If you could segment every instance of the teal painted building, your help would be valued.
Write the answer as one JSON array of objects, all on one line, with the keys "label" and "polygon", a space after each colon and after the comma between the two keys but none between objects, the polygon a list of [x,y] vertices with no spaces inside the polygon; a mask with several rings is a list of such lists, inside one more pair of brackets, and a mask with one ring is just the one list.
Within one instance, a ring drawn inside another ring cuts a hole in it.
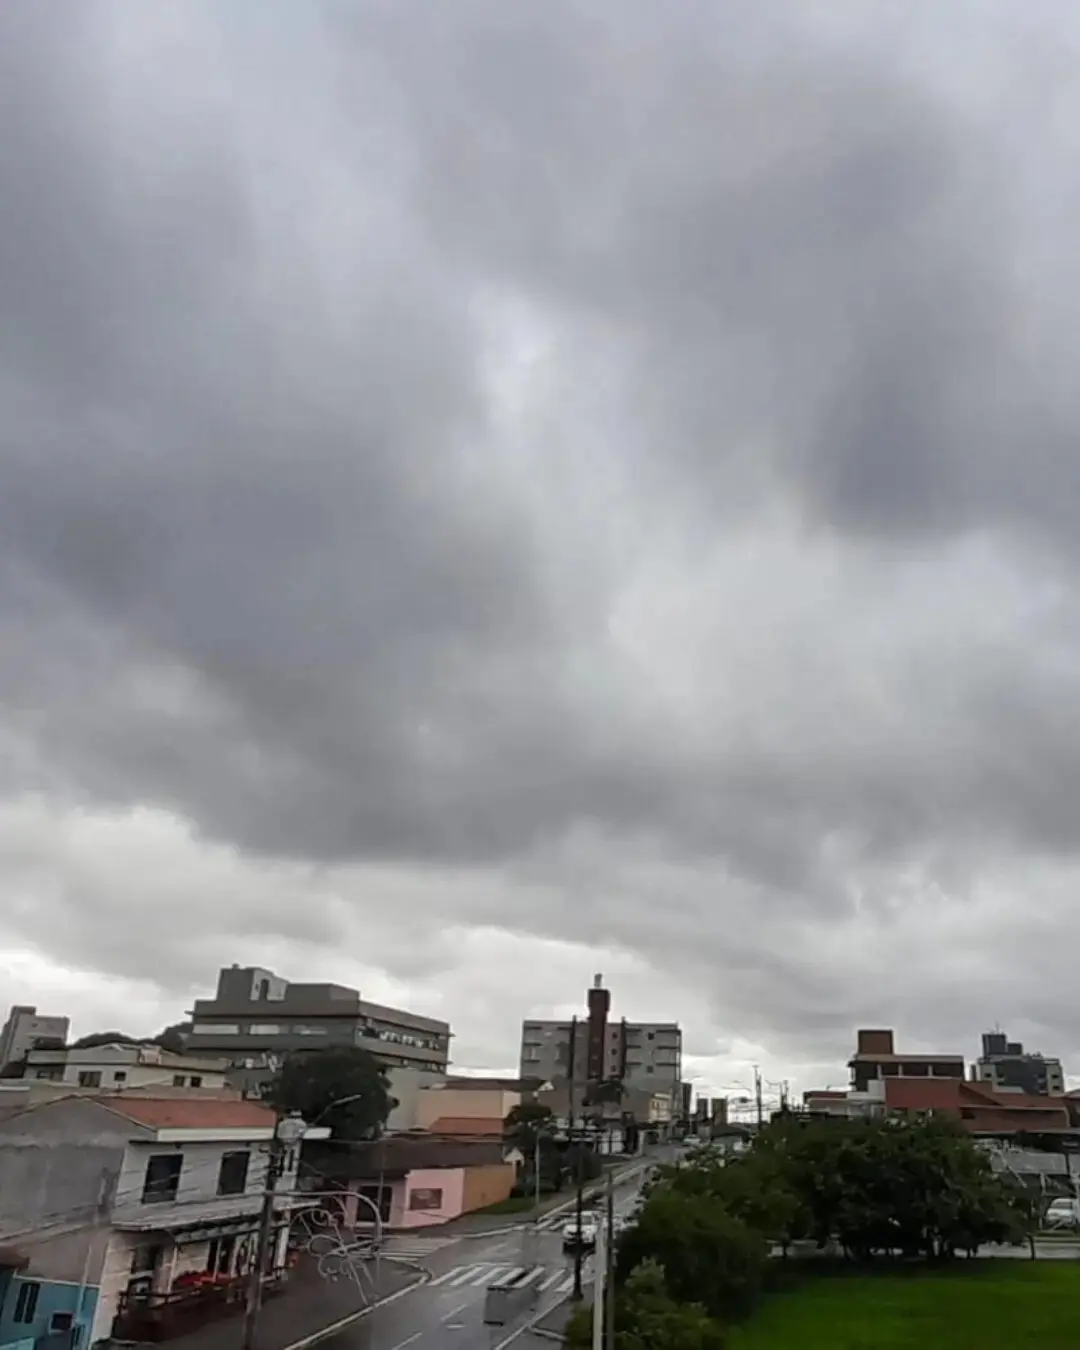
[{"label": "teal painted building", "polygon": [[95,1287],[36,1278],[30,1270],[21,1271],[0,1267],[0,1350],[34,1350],[39,1338],[56,1337],[50,1344],[59,1347],[73,1342],[64,1340],[75,1328],[74,1345],[86,1350],[97,1304],[98,1291]]}]

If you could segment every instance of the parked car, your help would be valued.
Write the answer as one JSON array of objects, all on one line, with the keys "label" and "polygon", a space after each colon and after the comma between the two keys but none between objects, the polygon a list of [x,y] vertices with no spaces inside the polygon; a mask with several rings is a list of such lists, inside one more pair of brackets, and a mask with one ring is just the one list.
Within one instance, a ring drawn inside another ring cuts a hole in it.
[{"label": "parked car", "polygon": [[564,1225],[562,1232],[562,1240],[564,1250],[580,1247],[590,1249],[595,1248],[597,1240],[597,1228],[594,1218],[583,1216],[579,1227],[578,1221],[574,1218]]},{"label": "parked car", "polygon": [[1057,1228],[1071,1228],[1080,1226],[1080,1200],[1067,1197],[1058,1197],[1051,1201],[1045,1216],[1045,1226],[1050,1229]]}]

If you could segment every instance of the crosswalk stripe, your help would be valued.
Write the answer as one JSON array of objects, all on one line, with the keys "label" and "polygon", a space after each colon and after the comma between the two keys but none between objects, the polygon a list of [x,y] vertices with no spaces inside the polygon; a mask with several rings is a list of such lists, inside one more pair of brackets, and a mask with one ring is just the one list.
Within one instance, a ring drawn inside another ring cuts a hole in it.
[{"label": "crosswalk stripe", "polygon": [[428,1287],[435,1287],[443,1284],[450,1280],[452,1277],[460,1274],[460,1268],[455,1267],[441,1275],[428,1282]]},{"label": "crosswalk stripe", "polygon": [[469,1287],[483,1287],[501,1278],[504,1272],[511,1268],[504,1266],[497,1266],[482,1272],[476,1279],[469,1282]]},{"label": "crosswalk stripe", "polygon": [[507,1272],[504,1278],[509,1281],[518,1279],[520,1276],[525,1274],[526,1267],[516,1267]]},{"label": "crosswalk stripe", "polygon": [[564,1271],[558,1270],[548,1277],[540,1286],[541,1292],[546,1292],[556,1283],[564,1277]]},{"label": "crosswalk stripe", "polygon": [[574,1280],[572,1275],[564,1280],[563,1284],[559,1288],[557,1292],[560,1294],[566,1294],[573,1288]]},{"label": "crosswalk stripe", "polygon": [[524,1279],[520,1281],[520,1285],[524,1287],[534,1282],[540,1276],[544,1273],[545,1267],[541,1266],[536,1266],[528,1273]]},{"label": "crosswalk stripe", "polygon": [[482,1271],[485,1268],[474,1265],[464,1268],[463,1272],[460,1268],[456,1271],[457,1277],[450,1281],[450,1287],[459,1287],[470,1281],[476,1274],[478,1270]]}]

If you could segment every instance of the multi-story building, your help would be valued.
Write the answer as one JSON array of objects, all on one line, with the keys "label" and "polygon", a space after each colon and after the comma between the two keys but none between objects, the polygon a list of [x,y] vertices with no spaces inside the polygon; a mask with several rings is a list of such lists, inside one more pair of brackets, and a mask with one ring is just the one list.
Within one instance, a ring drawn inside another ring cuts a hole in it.
[{"label": "multi-story building", "polygon": [[597,975],[588,994],[586,1015],[569,1021],[527,1020],[522,1025],[520,1077],[560,1084],[574,1084],[580,1106],[593,1097],[606,1095],[604,1084],[653,1095],[667,1095],[676,1114],[681,1100],[682,1042],[679,1024],[667,1022],[634,1023],[609,1020],[611,994],[603,987],[602,976]]},{"label": "multi-story building", "polygon": [[[253,1258],[276,1116],[261,1103],[210,1095],[111,1095],[63,1097],[0,1119],[0,1343],[89,1346],[105,1337],[148,1340],[156,1311],[182,1303],[196,1320],[204,1298],[208,1317],[220,1315],[222,1284],[229,1287],[242,1307],[242,1290]],[[271,1271],[280,1273],[285,1263],[299,1148],[287,1149],[275,1193]],[[326,1138],[328,1129],[309,1130],[312,1139]],[[200,1288],[213,1276],[215,1290]]]},{"label": "multi-story building", "polygon": [[155,1044],[113,1043],[89,1047],[69,1047],[61,1049],[32,1049],[26,1054],[22,1077],[29,1080],[61,1083],[73,1087],[94,1088],[118,1091],[154,1087],[197,1088],[211,1089],[224,1087],[228,1061],[170,1052]]},{"label": "multi-story building", "polygon": [[17,1063],[32,1049],[41,1044],[63,1046],[67,1040],[70,1023],[67,1017],[39,1015],[36,1007],[32,1005],[13,1005],[0,1034],[0,1068]]},{"label": "multi-story building", "polygon": [[943,1054],[899,1054],[895,1052],[893,1030],[862,1029],[857,1032],[857,1049],[849,1063],[852,1088],[858,1093],[866,1093],[874,1080],[881,1078],[946,1078],[963,1080],[965,1076],[965,1063],[963,1055]]},{"label": "multi-story building", "polygon": [[190,1015],[193,1024],[186,1038],[186,1053],[224,1058],[230,1063],[229,1079],[243,1088],[256,1089],[272,1077],[287,1054],[326,1047],[361,1046],[387,1067],[414,1068],[435,1074],[447,1073],[451,1028],[445,1022],[363,1000],[356,989],[329,983],[297,983],[287,981],[265,968],[233,966],[220,970],[215,998],[196,1000]]},{"label": "multi-story building", "polygon": [[1065,1075],[1060,1058],[1048,1058],[1036,1052],[1026,1052],[1022,1043],[1009,1041],[1004,1033],[996,1031],[982,1035],[982,1054],[975,1064],[972,1075],[973,1079],[987,1084],[997,1092],[1021,1092],[1036,1096],[1059,1096],[1065,1093]]}]

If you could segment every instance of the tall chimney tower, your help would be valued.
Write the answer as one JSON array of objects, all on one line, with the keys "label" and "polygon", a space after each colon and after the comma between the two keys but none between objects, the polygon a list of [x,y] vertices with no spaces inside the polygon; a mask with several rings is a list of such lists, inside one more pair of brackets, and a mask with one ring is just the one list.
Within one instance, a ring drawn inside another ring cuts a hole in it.
[{"label": "tall chimney tower", "polygon": [[600,1083],[604,1076],[607,1019],[610,1007],[610,992],[604,988],[602,974],[597,974],[587,996],[588,1015],[586,1063],[586,1076],[590,1086]]}]

